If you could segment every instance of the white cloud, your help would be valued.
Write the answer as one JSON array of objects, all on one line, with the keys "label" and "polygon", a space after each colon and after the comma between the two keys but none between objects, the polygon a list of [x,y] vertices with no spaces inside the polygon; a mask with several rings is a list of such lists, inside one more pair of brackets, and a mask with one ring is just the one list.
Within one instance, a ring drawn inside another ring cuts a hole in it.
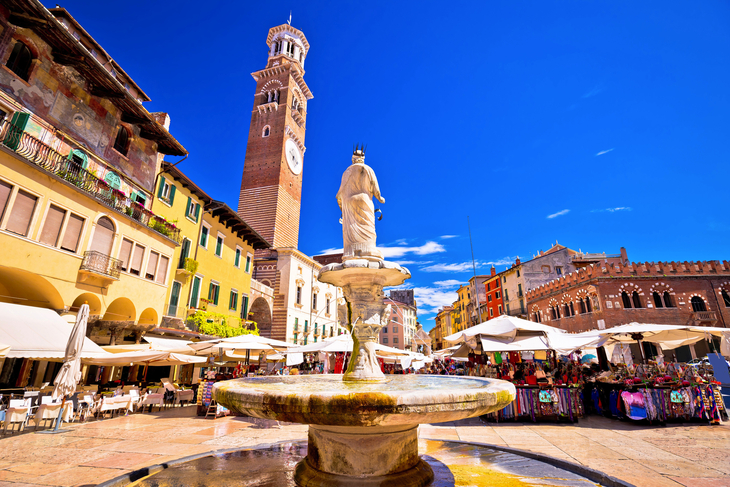
[{"label": "white cloud", "polygon": [[621,211],[632,211],[632,207],[616,207],[612,208],[607,208],[603,209],[591,210],[591,212],[612,212],[610,213]]},{"label": "white cloud", "polygon": [[597,153],[596,156],[600,156],[608,153],[614,150],[614,148],[610,148],[612,149],[604,150],[603,150]]},{"label": "white cloud", "polygon": [[594,87],[582,96],[582,98],[589,98],[597,95],[603,91],[604,91],[604,88],[602,84],[599,84]]},{"label": "white cloud", "polygon": [[439,287],[454,287],[463,284],[462,281],[452,279],[451,280],[437,281],[433,284]]},{"label": "white cloud", "polygon": [[547,219],[553,219],[553,218],[567,214],[571,210],[567,209],[565,209],[552,214],[551,214],[547,216]]},{"label": "white cloud", "polygon": [[432,263],[432,261],[423,261],[403,260],[396,260],[392,262],[394,262],[402,266],[409,265],[427,265]]},{"label": "white cloud", "polygon": [[[426,272],[442,272],[447,273],[460,272],[464,272],[473,270],[473,265],[471,261],[459,263],[439,263],[419,268],[419,270]],[[496,261],[479,261],[475,262],[476,268],[480,268],[488,266],[498,266],[511,264],[518,256],[512,257],[507,256]]]},{"label": "white cloud", "polygon": [[443,288],[431,287],[425,286],[427,287],[413,287],[415,297],[418,303],[419,311],[419,315],[425,315],[435,313],[437,312],[439,308],[452,305],[458,296],[454,290],[447,290]]},{"label": "white cloud", "polygon": [[418,255],[426,255],[434,253],[445,252],[446,250],[441,244],[431,241],[430,241],[421,246],[411,247],[400,246],[394,247],[377,247],[382,252],[384,257],[387,258],[401,257],[408,253],[412,253]]},{"label": "white cloud", "polygon": [[442,239],[449,239],[458,237],[458,235],[443,235],[438,238]]},{"label": "white cloud", "polygon": [[[430,240],[423,245],[410,247],[404,246],[379,246],[378,248],[383,254],[384,258],[394,258],[401,257],[407,254],[426,255],[436,253],[444,252],[447,250],[440,244]],[[320,254],[335,254],[344,252],[342,248],[330,248],[321,251]]]}]

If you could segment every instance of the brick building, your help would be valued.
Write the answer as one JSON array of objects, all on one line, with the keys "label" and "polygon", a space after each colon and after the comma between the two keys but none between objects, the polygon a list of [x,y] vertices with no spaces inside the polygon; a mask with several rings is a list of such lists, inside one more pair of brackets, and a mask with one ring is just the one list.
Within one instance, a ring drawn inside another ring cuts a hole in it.
[{"label": "brick building", "polygon": [[[728,327],[730,323],[730,263],[725,261],[688,262],[598,263],[580,268],[576,271],[526,292],[530,320],[544,323],[572,332],[580,332],[593,329],[602,329],[633,322],[662,324]],[[679,360],[686,359],[690,351],[677,349]],[[702,354],[704,342],[699,343],[695,354]]]}]

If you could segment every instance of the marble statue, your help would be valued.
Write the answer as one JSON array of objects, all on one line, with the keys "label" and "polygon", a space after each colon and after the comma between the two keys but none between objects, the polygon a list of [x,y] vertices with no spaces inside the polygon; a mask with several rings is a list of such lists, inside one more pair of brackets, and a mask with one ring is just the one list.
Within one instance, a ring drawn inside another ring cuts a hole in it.
[{"label": "marble statue", "polygon": [[382,254],[376,247],[375,212],[372,198],[374,197],[383,204],[386,200],[381,196],[377,178],[373,169],[364,163],[364,149],[356,149],[352,157],[352,164],[343,174],[340,187],[337,194],[337,200],[342,212],[343,240],[344,248],[343,261],[348,259],[357,258],[371,260],[383,260]]}]

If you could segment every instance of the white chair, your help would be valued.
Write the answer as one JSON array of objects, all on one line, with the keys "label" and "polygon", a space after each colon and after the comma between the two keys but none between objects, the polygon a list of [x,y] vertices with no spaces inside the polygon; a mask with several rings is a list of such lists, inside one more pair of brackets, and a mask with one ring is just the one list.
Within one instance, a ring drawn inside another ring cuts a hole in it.
[{"label": "white chair", "polygon": [[149,405],[149,411],[151,412],[153,406],[157,406],[161,410],[164,405],[164,393],[148,393],[142,399],[139,403],[139,407],[144,413],[144,407]]},{"label": "white chair", "polygon": [[34,429],[37,429],[40,425],[41,421],[42,422],[52,421],[51,426],[55,423],[60,413],[61,403],[49,404],[51,403],[42,403],[38,408],[33,417]]},{"label": "white chair", "polygon": [[[16,423],[19,424],[18,428],[18,432],[23,431],[30,411],[30,406],[13,406],[12,404],[13,400],[11,400],[11,406],[5,410],[5,415],[3,435],[7,434],[8,426]],[[21,401],[21,405],[23,400],[16,400]]]},{"label": "white chair", "polygon": [[183,402],[189,403],[195,400],[194,393],[193,389],[186,390],[180,389],[175,392],[175,404],[180,404],[181,406]]}]

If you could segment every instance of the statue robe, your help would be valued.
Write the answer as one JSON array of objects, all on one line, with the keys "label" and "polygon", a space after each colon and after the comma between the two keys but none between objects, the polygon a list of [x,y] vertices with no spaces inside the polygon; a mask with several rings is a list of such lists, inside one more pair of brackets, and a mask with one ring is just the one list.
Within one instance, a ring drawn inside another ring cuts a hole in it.
[{"label": "statue robe", "polygon": [[364,164],[358,163],[351,165],[343,174],[340,188],[337,194],[337,200],[342,212],[344,256],[353,256],[357,250],[366,255],[377,255],[374,207],[372,200],[373,196],[380,199],[380,189],[373,169]]}]

